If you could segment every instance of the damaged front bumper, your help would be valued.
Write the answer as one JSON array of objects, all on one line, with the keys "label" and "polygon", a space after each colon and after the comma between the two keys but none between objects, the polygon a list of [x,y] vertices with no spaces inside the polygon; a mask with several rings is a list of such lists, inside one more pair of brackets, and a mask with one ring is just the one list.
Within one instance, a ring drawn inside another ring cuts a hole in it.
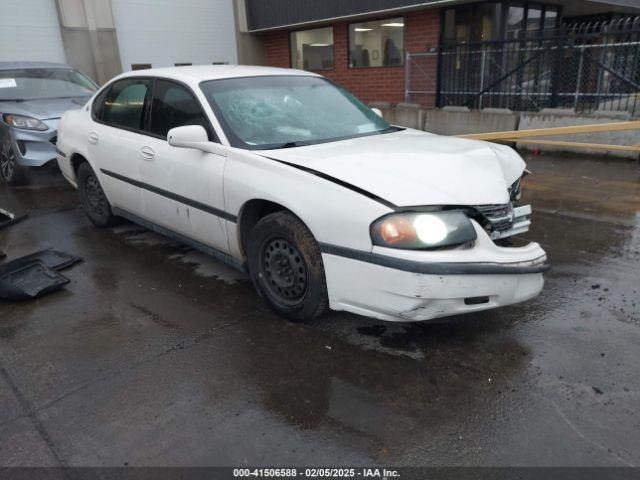
[{"label": "damaged front bumper", "polygon": [[371,252],[350,254],[342,249],[334,250],[322,248],[331,309],[344,310],[384,320],[395,321],[418,321],[494,308],[524,301],[535,297],[543,288],[543,272],[549,268],[545,251],[535,242],[522,247],[502,247],[495,244],[486,230],[478,222],[472,220],[478,236],[473,248],[432,251],[413,251],[374,247]]},{"label": "damaged front bumper", "polygon": [[500,205],[477,206],[473,208],[479,213],[481,223],[485,228],[492,240],[497,240],[521,234],[527,232],[531,224],[532,207],[529,205],[514,207],[512,203]]}]

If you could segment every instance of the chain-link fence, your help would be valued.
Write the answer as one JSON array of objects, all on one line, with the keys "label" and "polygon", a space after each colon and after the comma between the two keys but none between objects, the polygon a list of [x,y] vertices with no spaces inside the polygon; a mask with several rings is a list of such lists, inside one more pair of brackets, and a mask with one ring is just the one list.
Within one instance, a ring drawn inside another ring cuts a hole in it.
[{"label": "chain-link fence", "polygon": [[[568,108],[580,111],[607,110],[626,111],[636,116],[640,116],[640,17],[613,21],[569,25],[557,30],[527,33],[514,40],[442,45],[430,53],[411,54],[407,55],[406,93],[407,101],[426,104],[433,102],[440,106],[466,106],[470,108],[506,108],[516,111],[537,111],[543,108]],[[437,62],[438,68],[431,67],[431,62]]]}]

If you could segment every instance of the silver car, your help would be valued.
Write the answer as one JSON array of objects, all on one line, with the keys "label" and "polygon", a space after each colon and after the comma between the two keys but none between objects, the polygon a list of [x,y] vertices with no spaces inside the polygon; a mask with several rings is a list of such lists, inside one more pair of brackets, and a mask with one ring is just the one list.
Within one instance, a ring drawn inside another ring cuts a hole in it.
[{"label": "silver car", "polygon": [[26,167],[42,167],[50,162],[55,164],[58,121],[65,111],[82,107],[98,88],[91,79],[67,65],[41,62],[0,62],[0,177],[10,185],[21,185],[26,179]]}]

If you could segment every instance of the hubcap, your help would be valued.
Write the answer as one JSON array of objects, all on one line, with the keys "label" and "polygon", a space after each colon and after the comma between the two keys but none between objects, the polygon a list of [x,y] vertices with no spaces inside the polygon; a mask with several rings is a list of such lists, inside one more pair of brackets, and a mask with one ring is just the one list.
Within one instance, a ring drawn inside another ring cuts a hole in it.
[{"label": "hubcap", "polygon": [[89,175],[85,181],[85,189],[86,203],[88,210],[102,217],[106,211],[106,203],[104,195],[100,185],[97,179],[94,175]]},{"label": "hubcap", "polygon": [[5,144],[0,155],[0,171],[2,175],[6,180],[10,180],[12,178],[15,168],[14,161],[15,163],[15,157],[12,149],[10,145]]},{"label": "hubcap", "polygon": [[281,303],[291,306],[300,302],[306,293],[308,284],[307,271],[303,258],[296,246],[284,239],[279,238],[266,241],[261,255],[263,276],[270,294]]}]

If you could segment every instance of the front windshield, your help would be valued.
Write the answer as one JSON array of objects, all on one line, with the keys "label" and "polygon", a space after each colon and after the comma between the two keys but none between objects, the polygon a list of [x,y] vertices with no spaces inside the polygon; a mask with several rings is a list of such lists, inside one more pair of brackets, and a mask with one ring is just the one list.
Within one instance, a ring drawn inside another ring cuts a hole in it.
[{"label": "front windshield", "polygon": [[62,98],[79,97],[92,95],[97,89],[96,85],[84,75],[74,70],[61,68],[35,68],[31,69],[18,69],[0,70],[0,101],[15,100],[32,100]]},{"label": "front windshield", "polygon": [[374,112],[348,92],[323,78],[307,76],[265,76],[214,80],[201,83],[201,88],[223,127],[232,146],[247,149],[263,149],[284,148],[389,132],[395,130]]}]

